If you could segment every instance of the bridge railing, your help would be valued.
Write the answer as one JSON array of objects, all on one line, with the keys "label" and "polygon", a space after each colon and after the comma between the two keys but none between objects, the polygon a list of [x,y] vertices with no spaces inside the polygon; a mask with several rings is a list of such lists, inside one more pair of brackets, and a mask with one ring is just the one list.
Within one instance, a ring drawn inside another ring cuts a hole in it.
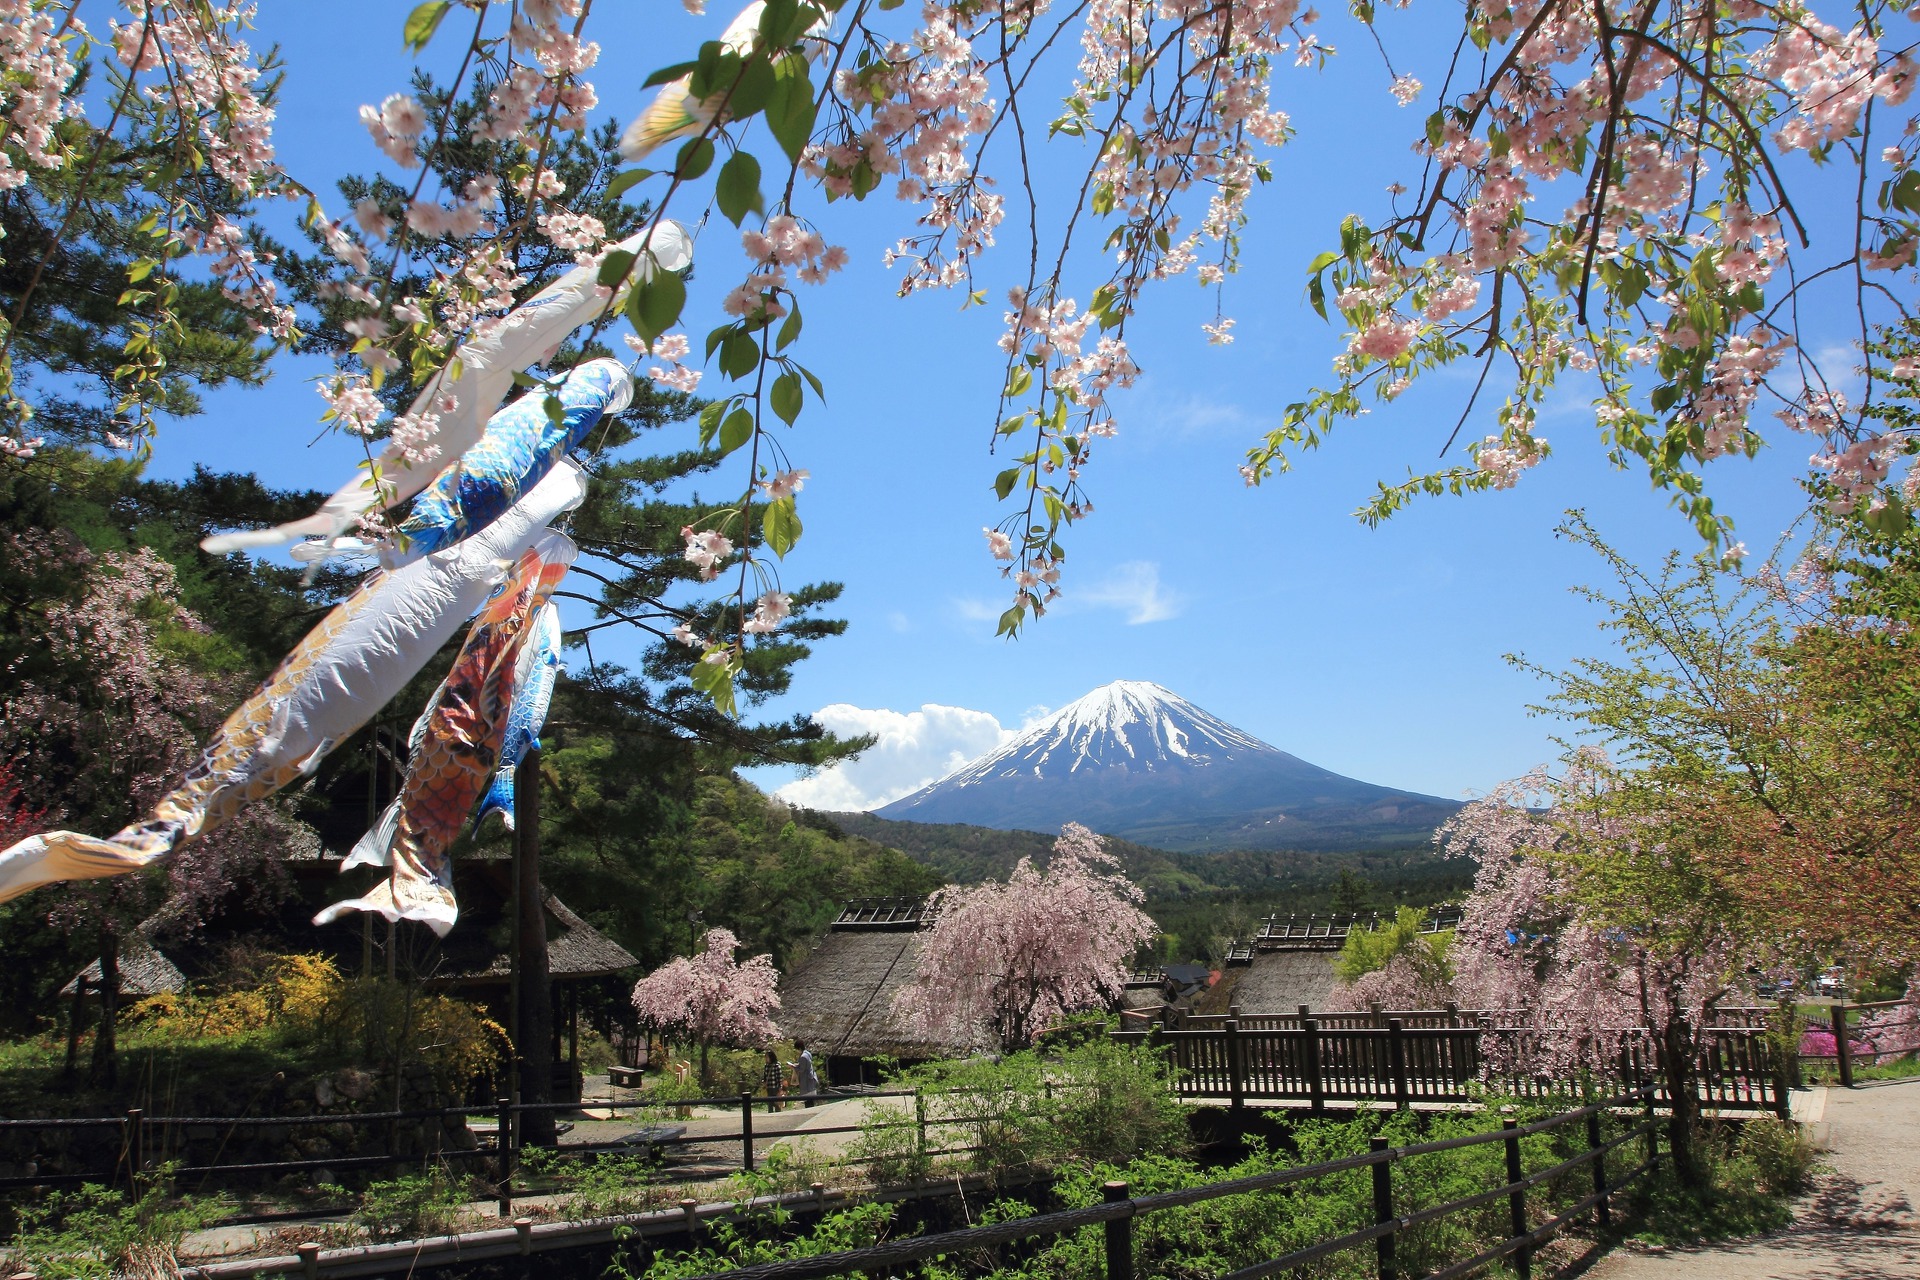
[{"label": "bridge railing", "polygon": [[[1218,1028],[1115,1032],[1116,1041],[1161,1046],[1175,1071],[1177,1092],[1190,1099],[1219,1099],[1233,1106],[1293,1101],[1316,1111],[1338,1102],[1390,1103],[1403,1109],[1417,1103],[1453,1103],[1471,1101],[1490,1087],[1530,1098],[1566,1094],[1569,1081],[1527,1070],[1523,1064],[1547,1060],[1546,1032],[1486,1025],[1413,1027],[1396,1016],[1383,1027],[1328,1024],[1314,1017],[1293,1028],[1250,1027],[1233,1019]],[[1786,1116],[1789,1100],[1783,1066],[1765,1029],[1711,1026],[1702,1032],[1696,1076],[1701,1104],[1723,1110],[1771,1111]],[[1603,1085],[1631,1088],[1662,1079],[1656,1038],[1639,1029],[1621,1033],[1619,1050],[1596,1076]]]}]

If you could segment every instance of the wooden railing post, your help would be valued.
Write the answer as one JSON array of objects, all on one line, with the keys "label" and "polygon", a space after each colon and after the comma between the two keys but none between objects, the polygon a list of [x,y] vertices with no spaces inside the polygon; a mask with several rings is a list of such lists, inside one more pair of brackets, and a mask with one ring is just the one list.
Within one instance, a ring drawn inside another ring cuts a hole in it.
[{"label": "wooden railing post", "polygon": [[1229,1019],[1225,1025],[1225,1042],[1229,1080],[1230,1107],[1238,1110],[1244,1106],[1245,1086],[1243,1062],[1239,1034],[1239,1024],[1237,1019]]},{"label": "wooden railing post", "polygon": [[1594,1191],[1598,1199],[1596,1205],[1596,1222],[1601,1229],[1609,1228],[1611,1219],[1609,1191],[1605,1165],[1605,1156],[1602,1152],[1602,1138],[1599,1111],[1589,1112],[1586,1123],[1589,1150],[1596,1153],[1592,1161]]},{"label": "wooden railing post", "polygon": [[1403,1019],[1394,1018],[1388,1020],[1388,1037],[1389,1063],[1394,1091],[1395,1105],[1397,1110],[1409,1110],[1411,1102],[1405,1048]]},{"label": "wooden railing post", "polygon": [[924,1096],[917,1086],[914,1091],[914,1103],[916,1118],[917,1140],[916,1155],[922,1171],[926,1171],[928,1158],[928,1145],[927,1116]]},{"label": "wooden railing post", "polygon": [[[1502,1121],[1506,1159],[1507,1179],[1510,1189],[1509,1194],[1511,1235],[1517,1239],[1528,1235],[1525,1189],[1520,1184],[1523,1177],[1520,1142],[1517,1132],[1517,1122],[1510,1117]],[[1522,1244],[1514,1255],[1515,1272],[1519,1280],[1531,1280],[1531,1246]]]},{"label": "wooden railing post", "polygon": [[1854,1084],[1849,1030],[1847,1026],[1846,1007],[1844,1003],[1837,1003],[1831,1006],[1832,1025],[1836,1048],[1839,1083],[1842,1088],[1852,1088]]},{"label": "wooden railing post", "polygon": [[144,1154],[143,1113],[141,1108],[128,1108],[125,1114],[126,1134],[125,1148],[128,1162],[128,1185],[135,1199],[139,1198],[138,1180],[144,1164]]},{"label": "wooden railing post", "polygon": [[[1106,1269],[1107,1280],[1133,1280],[1133,1250],[1131,1216],[1109,1220],[1105,1225]],[[1126,1181],[1109,1181],[1104,1183],[1103,1191],[1105,1203],[1117,1203],[1129,1200],[1129,1187]]]},{"label": "wooden railing post", "polygon": [[1325,1111],[1325,1096],[1321,1060],[1319,1023],[1317,1019],[1302,1016],[1302,1027],[1304,1038],[1306,1074],[1311,1111],[1317,1115]]},{"label": "wooden railing post", "polygon": [[513,1197],[512,1182],[514,1170],[512,1123],[513,1119],[513,1104],[510,1097],[502,1096],[497,1101],[497,1148],[499,1155],[500,1175],[497,1206],[499,1218],[506,1219],[511,1217]]},{"label": "wooden railing post", "polygon": [[752,1091],[748,1090],[741,1093],[742,1141],[742,1155],[743,1171],[752,1172],[754,1167],[752,1100]]},{"label": "wooden railing post", "polygon": [[[1375,1221],[1376,1225],[1382,1225],[1395,1221],[1391,1180],[1391,1158],[1381,1158],[1371,1165]],[[1379,1280],[1396,1280],[1395,1232],[1389,1231],[1375,1238]],[[1370,1153],[1378,1155],[1388,1150],[1389,1142],[1388,1138],[1376,1136],[1369,1140]]]}]

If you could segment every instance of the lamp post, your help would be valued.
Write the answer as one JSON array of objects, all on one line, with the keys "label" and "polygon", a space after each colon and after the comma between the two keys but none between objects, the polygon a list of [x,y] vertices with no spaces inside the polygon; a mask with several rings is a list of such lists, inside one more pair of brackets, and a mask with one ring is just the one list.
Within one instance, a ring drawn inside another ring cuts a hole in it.
[{"label": "lamp post", "polygon": [[697,945],[697,931],[704,918],[702,911],[697,908],[688,910],[686,917],[689,927],[689,937],[688,952],[689,958],[695,954]]}]

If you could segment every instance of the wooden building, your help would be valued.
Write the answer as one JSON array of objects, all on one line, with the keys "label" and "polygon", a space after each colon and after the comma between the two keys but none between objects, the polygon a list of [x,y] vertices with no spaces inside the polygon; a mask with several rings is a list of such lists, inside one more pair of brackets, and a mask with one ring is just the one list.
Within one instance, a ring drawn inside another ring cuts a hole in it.
[{"label": "wooden building", "polygon": [[934,1035],[917,1028],[893,1010],[894,995],[912,978],[918,964],[921,934],[930,923],[923,900],[863,898],[851,900],[796,971],[782,979],[778,1023],[787,1037],[806,1042],[819,1066],[823,1085],[838,1087],[879,1082],[879,1058],[908,1062],[966,1056],[992,1047],[985,1033],[970,1036]]},{"label": "wooden building", "polygon": [[[319,954],[329,956],[344,974],[399,974],[429,988],[485,1004],[504,1026],[512,972],[512,861],[506,857],[457,859],[454,864],[454,887],[461,915],[445,940],[418,924],[392,929],[384,919],[358,913],[323,927],[310,922],[320,905],[357,894],[373,876],[371,869],[341,873],[341,859],[325,856],[292,857],[284,864],[295,880],[295,892],[276,908],[264,912],[236,907],[221,912],[187,940],[154,944],[143,929],[124,945],[119,965],[122,1003],[161,993],[184,991],[195,981],[212,981],[229,971],[236,951],[258,954]],[[543,894],[554,1017],[555,1100],[579,1099],[583,1087],[578,1054],[581,986],[635,970],[639,962],[548,891]],[[101,968],[97,960],[67,983],[61,994],[77,1003],[97,992]]]}]

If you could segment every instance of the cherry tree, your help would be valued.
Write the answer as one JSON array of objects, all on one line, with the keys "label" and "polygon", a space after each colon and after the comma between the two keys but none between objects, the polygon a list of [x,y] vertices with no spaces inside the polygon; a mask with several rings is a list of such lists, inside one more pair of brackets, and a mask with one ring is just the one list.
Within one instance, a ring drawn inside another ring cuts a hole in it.
[{"label": "cherry tree", "polygon": [[779,1009],[778,974],[770,955],[762,954],[738,963],[734,958],[740,941],[729,929],[715,928],[705,933],[702,952],[692,957],[677,957],[637,982],[631,1000],[642,1019],[667,1034],[691,1040],[699,1046],[701,1080],[707,1081],[709,1049],[714,1046],[745,1048],[764,1046],[778,1037],[780,1031],[771,1016]]},{"label": "cherry tree", "polygon": [[[0,535],[0,548],[15,583],[38,585],[31,607],[11,616],[22,644],[0,707],[0,759],[7,762],[0,798],[6,822],[16,827],[56,814],[112,830],[150,807],[198,757],[198,741],[246,686],[238,676],[212,674],[201,648],[211,639],[201,619],[176,603],[179,590],[173,567],[149,549],[91,552],[68,534],[27,531]],[[160,872],[69,884],[49,906],[52,922],[96,944],[102,972],[102,1016],[92,1064],[96,1077],[110,1081],[114,1072],[119,953],[131,930],[141,924],[156,936],[192,933],[231,896],[243,890],[255,905],[278,901],[290,884],[279,859],[312,835],[282,803],[251,806],[235,824],[198,843]]]},{"label": "cherry tree", "polygon": [[[126,19],[82,18],[73,0],[6,0],[0,189],[39,191],[48,210],[0,346],[0,373],[16,354],[15,328],[92,196],[105,137],[176,158],[139,176],[155,208],[115,306],[128,317],[119,442],[137,448],[154,430],[182,279],[216,279],[270,347],[299,333],[247,212],[289,197],[346,274],[336,282],[355,341],[322,388],[336,429],[413,454],[437,432],[433,394],[388,419],[375,392],[396,377],[427,390],[522,299],[513,249],[536,241],[597,270],[608,315],[624,314],[637,362],[665,386],[712,393],[699,435],[738,467],[730,505],[683,535],[687,560],[738,596],[729,620],[682,637],[701,653],[704,685],[723,704],[749,638],[784,625],[780,564],[802,536],[798,497],[809,472],[785,433],[825,392],[802,358],[804,300],[847,262],[840,206],[887,190],[910,212],[885,252],[905,294],[952,289],[980,307],[1005,297],[1001,394],[981,411],[1004,511],[982,549],[1012,588],[1003,631],[1041,614],[1060,591],[1068,528],[1094,512],[1087,470],[1119,431],[1118,392],[1138,377],[1134,317],[1182,277],[1217,293],[1211,340],[1232,341],[1228,289],[1258,208],[1252,193],[1285,162],[1289,98],[1306,95],[1338,44],[1379,50],[1382,99],[1433,105],[1405,129],[1414,159],[1384,201],[1365,196],[1306,268],[1310,300],[1347,338],[1327,386],[1302,394],[1249,453],[1243,474],[1254,484],[1439,368],[1479,365],[1439,468],[1381,488],[1361,514],[1380,520],[1420,494],[1506,489],[1551,453],[1538,417],[1555,392],[1591,398],[1593,428],[1619,465],[1644,469],[1728,561],[1745,554],[1710,497],[1708,465],[1800,431],[1815,455],[1807,482],[1833,513],[1886,523],[1906,520],[1912,426],[1888,414],[1920,392],[1911,316],[1920,204],[1910,101],[1917,71],[1898,6],[1637,0],[1476,0],[1462,9],[1457,39],[1395,52],[1397,18],[1367,1],[1328,19],[1292,0],[1190,0],[1144,8],[1116,0],[1061,7],[938,0],[917,10],[866,0],[764,0],[651,76],[652,99],[599,94],[590,76],[610,54],[624,86],[631,50],[601,48],[589,0],[425,0],[396,21],[395,42],[458,63],[433,105],[400,88],[357,114],[405,204],[331,209],[272,147],[272,68],[241,39],[253,10],[201,0],[129,0]],[[570,196],[548,159],[602,107],[634,115],[616,188],[649,200],[649,231],[622,248]],[[701,252],[729,289],[713,316],[690,311],[683,277],[658,268],[651,232],[712,207],[737,228],[744,261]],[[496,143],[497,166],[449,185],[421,158]],[[396,283],[410,245],[444,245],[446,269],[416,286]],[[31,453],[31,404],[12,386],[5,452]],[[498,195],[523,192],[525,212],[502,222]],[[1018,246],[996,273],[989,253],[1002,238]],[[291,75],[323,51],[289,50]],[[1485,426],[1467,427],[1490,385]],[[1815,356],[1845,334],[1839,362]]]},{"label": "cherry tree", "polygon": [[1105,1006],[1122,990],[1134,953],[1157,935],[1158,927],[1139,907],[1144,895],[1123,873],[1098,836],[1079,824],[1067,823],[1044,870],[1022,857],[1007,881],[944,887],[933,895],[927,907],[935,922],[922,936],[917,971],[895,996],[895,1007],[923,1029],[971,1034],[985,1028],[1006,1051],[1029,1047],[1040,1033],[1068,1014]]}]

